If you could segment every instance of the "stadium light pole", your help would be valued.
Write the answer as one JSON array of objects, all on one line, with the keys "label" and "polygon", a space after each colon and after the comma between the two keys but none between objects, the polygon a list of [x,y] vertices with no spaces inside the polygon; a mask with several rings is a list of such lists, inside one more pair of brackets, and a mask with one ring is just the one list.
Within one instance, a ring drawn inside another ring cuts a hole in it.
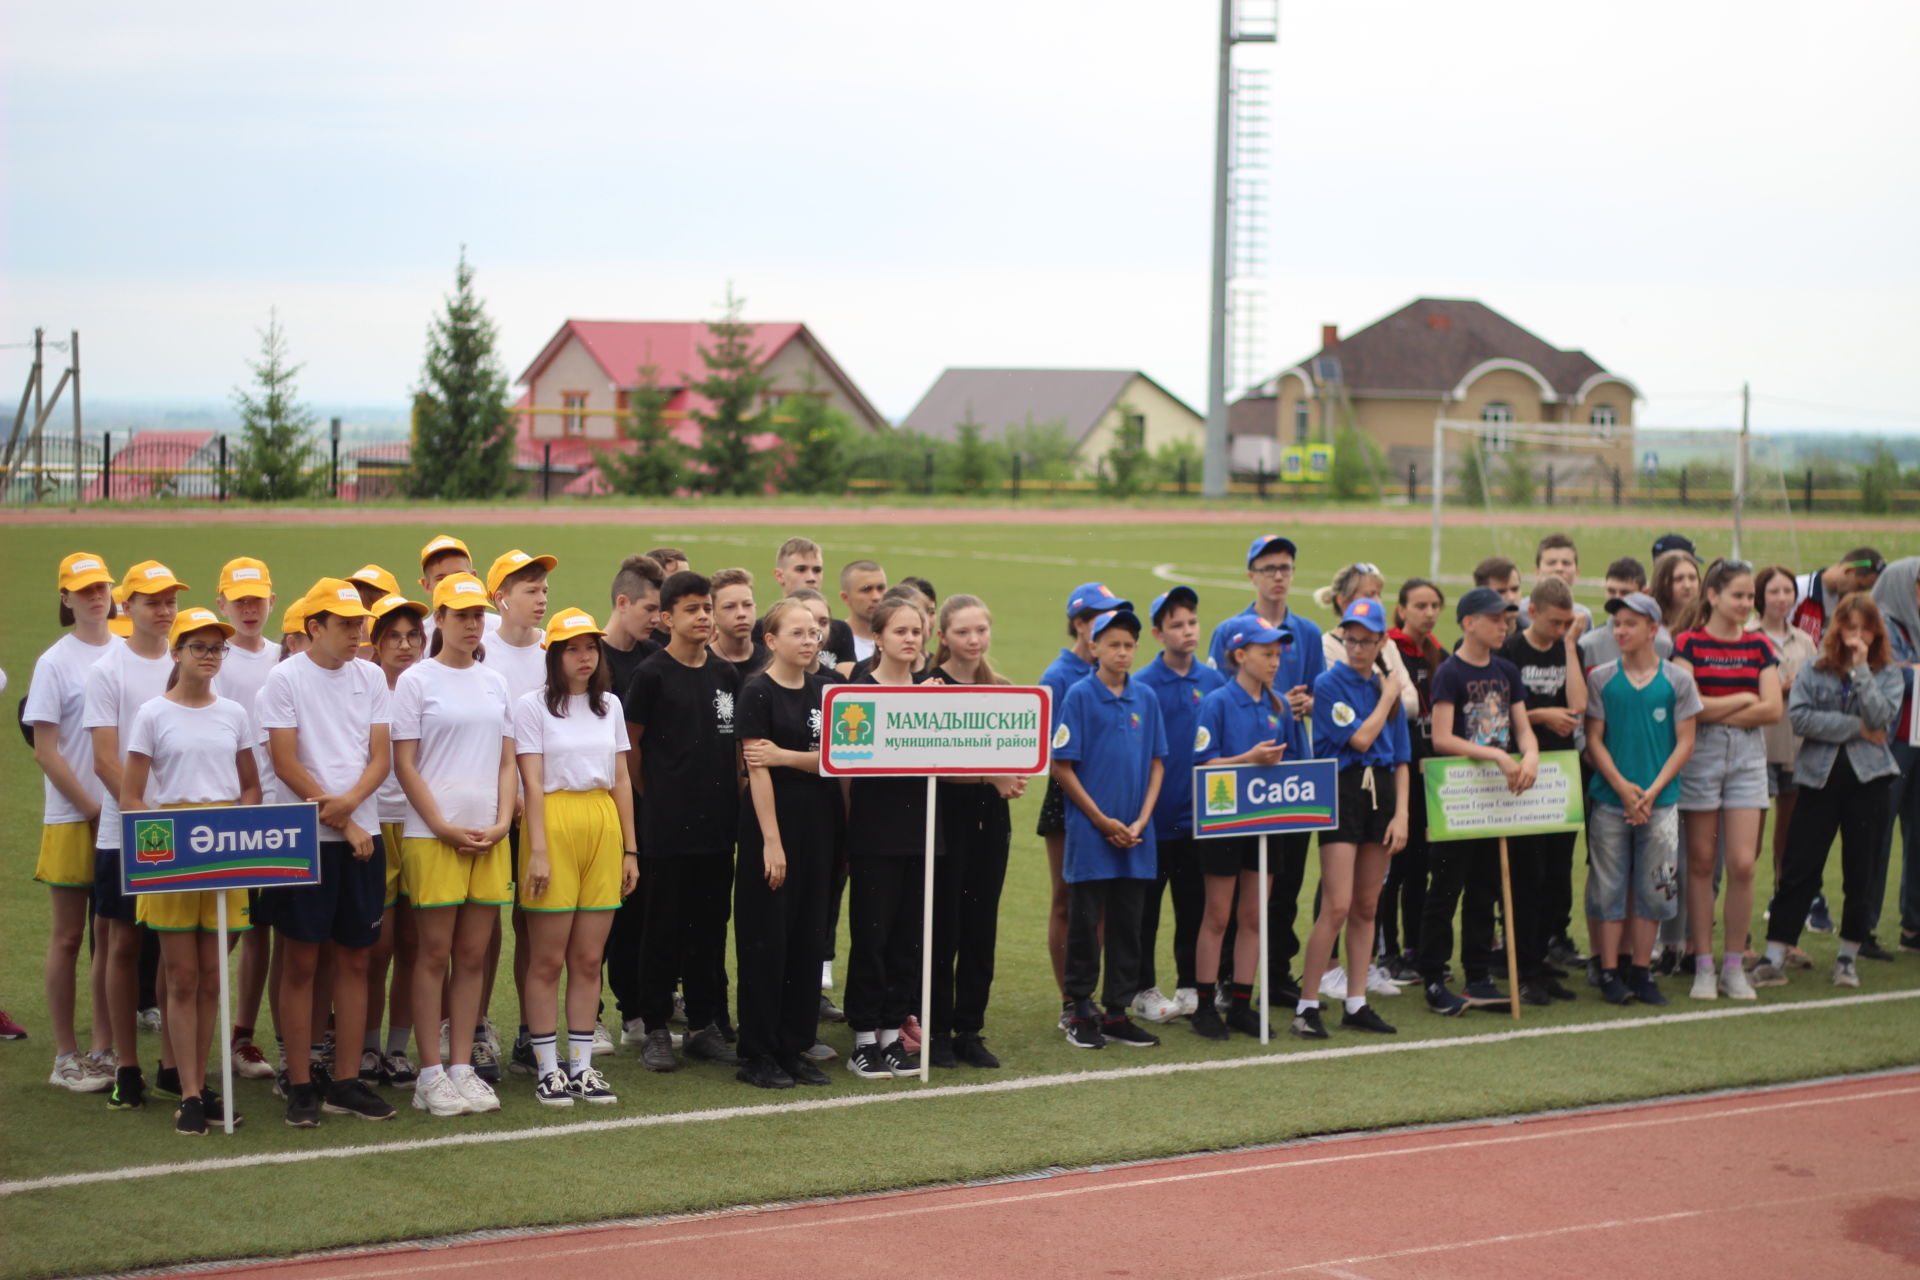
[{"label": "stadium light pole", "polygon": [[1229,448],[1227,388],[1227,319],[1231,224],[1230,206],[1232,107],[1231,97],[1232,52],[1237,43],[1275,43],[1278,32],[1241,33],[1236,30],[1236,0],[1221,0],[1218,64],[1210,300],[1210,335],[1207,410],[1203,464],[1203,496],[1213,498],[1226,496],[1229,478]]}]

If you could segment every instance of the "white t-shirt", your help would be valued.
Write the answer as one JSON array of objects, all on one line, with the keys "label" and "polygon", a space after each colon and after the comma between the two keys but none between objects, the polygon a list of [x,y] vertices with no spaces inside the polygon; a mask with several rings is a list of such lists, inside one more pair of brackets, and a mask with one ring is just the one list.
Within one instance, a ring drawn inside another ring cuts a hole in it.
[{"label": "white t-shirt", "polygon": [[527,692],[546,687],[546,653],[537,640],[524,647],[509,645],[497,635],[490,635],[484,642],[486,667],[501,674],[506,680],[511,699],[517,699]]},{"label": "white t-shirt", "polygon": [[[215,695],[233,700],[249,713],[250,724],[259,694],[272,670],[279,660],[278,645],[265,642],[257,653],[248,651],[229,639],[227,654],[212,684]],[[265,796],[265,780],[272,765],[262,734],[251,745],[255,747],[256,766],[261,774]]]},{"label": "white t-shirt", "polygon": [[[326,794],[339,794],[353,788],[369,763],[369,737],[372,726],[390,723],[390,700],[383,673],[376,665],[352,658],[336,670],[325,669],[304,652],[274,666],[257,705],[259,726],[264,730],[296,729],[297,759]],[[378,834],[376,802],[371,794],[353,810],[351,821],[370,834]],[[321,823],[318,836],[322,842],[345,842],[344,831]],[[278,793],[287,802],[301,799],[282,783]]]},{"label": "white t-shirt", "polygon": [[267,732],[260,721],[265,701],[265,685],[250,704],[250,740],[254,750],[262,790],[263,804],[293,803],[297,798],[286,794],[280,786],[276,770],[273,765]]},{"label": "white t-shirt", "polygon": [[610,790],[618,769],[617,754],[630,749],[623,708],[617,695],[603,694],[604,716],[594,716],[586,695],[573,695],[567,700],[565,717],[553,717],[547,710],[544,689],[522,695],[514,705],[514,735],[517,755],[543,755],[543,792]]},{"label": "white t-shirt", "polygon": [[[504,676],[484,663],[457,670],[433,658],[415,664],[402,673],[393,692],[392,738],[396,741],[417,740],[416,769],[429,785],[443,821],[461,828],[492,826],[498,815],[502,739],[512,737],[511,701]],[[404,835],[409,838],[436,838],[410,801],[406,807]]]},{"label": "white t-shirt", "polygon": [[236,757],[241,750],[250,750],[252,731],[249,714],[237,701],[218,696],[210,706],[196,708],[188,707],[163,697],[151,700],[137,711],[127,746],[128,755],[138,752],[152,761],[144,796],[149,806],[157,808],[183,804],[231,804],[240,800],[241,786]]},{"label": "white t-shirt", "polygon": [[856,663],[872,657],[875,650],[875,640],[870,637],[864,637],[856,632],[852,632],[853,646],[852,658]]},{"label": "white t-shirt", "polygon": [[[390,772],[376,793],[376,804],[379,821],[383,824],[405,822],[408,809],[407,800],[396,769],[390,767]],[[390,753],[392,748],[390,731]]]},{"label": "white t-shirt", "polygon": [[[69,632],[47,649],[36,661],[25,701],[24,718],[29,725],[45,723],[56,726],[57,748],[88,796],[99,802],[104,788],[94,772],[91,734],[83,725],[87,676],[94,664],[123,641],[111,635],[103,645],[88,645]],[[80,822],[85,816],[49,781],[44,782],[44,822],[50,824]]]},{"label": "white t-shirt", "polygon": [[[152,660],[140,657],[123,643],[112,646],[87,673],[83,726],[89,730],[100,727],[116,728],[123,762],[135,715],[141,706],[164,693],[175,666],[170,652]],[[97,847],[108,850],[120,849],[120,812],[116,796],[103,792],[102,808],[97,837]]]}]

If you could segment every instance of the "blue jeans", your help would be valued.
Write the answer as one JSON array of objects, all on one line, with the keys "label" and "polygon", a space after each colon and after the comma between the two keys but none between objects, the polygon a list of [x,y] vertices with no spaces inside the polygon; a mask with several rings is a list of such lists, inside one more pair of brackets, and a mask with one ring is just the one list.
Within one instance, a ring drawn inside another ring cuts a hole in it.
[{"label": "blue jeans", "polygon": [[1683,895],[1684,878],[1678,871],[1679,821],[1675,805],[1655,806],[1646,824],[1628,825],[1622,808],[1595,803],[1588,817],[1589,872],[1585,900],[1586,914],[1598,920],[1613,922],[1625,920],[1628,889],[1631,884],[1635,917],[1651,921],[1671,920]]}]

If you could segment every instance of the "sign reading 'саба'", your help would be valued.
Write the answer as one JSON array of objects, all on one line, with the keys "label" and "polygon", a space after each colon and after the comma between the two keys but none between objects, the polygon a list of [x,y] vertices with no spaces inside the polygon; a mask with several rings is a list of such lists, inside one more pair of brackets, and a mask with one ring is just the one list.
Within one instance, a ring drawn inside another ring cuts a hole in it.
[{"label": "sign reading '\u0441\u0430\u0431\u0430'", "polygon": [[1332,760],[1306,760],[1270,765],[1195,766],[1194,834],[1195,838],[1284,834],[1331,829],[1337,825],[1337,765]]}]

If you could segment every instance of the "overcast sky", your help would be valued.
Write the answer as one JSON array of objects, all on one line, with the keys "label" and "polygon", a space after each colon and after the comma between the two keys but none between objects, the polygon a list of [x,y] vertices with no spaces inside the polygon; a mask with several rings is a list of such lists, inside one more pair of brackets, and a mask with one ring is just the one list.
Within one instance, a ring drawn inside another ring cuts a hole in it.
[{"label": "overcast sky", "polygon": [[[241,378],[270,308],[279,308],[311,401],[402,405],[417,377],[425,329],[466,243],[514,377],[565,318],[710,318],[731,280],[755,319],[805,320],[885,414],[899,419],[946,365],[1140,367],[1204,410],[1216,7],[1201,0],[973,3],[526,3],[149,6],[0,0],[0,344],[79,328],[89,396],[217,402]],[[1920,427],[1911,373],[1919,344],[1920,8],[1903,2],[1516,4],[1284,0],[1280,43],[1235,55],[1274,74],[1265,356],[1270,372],[1316,349],[1322,322],[1352,331],[1421,295],[1477,297],[1560,347],[1580,347],[1642,388],[1645,425],[1734,423],[1741,380],[1754,382],[1757,426]],[[0,391],[15,396],[27,361],[4,349]]]}]

